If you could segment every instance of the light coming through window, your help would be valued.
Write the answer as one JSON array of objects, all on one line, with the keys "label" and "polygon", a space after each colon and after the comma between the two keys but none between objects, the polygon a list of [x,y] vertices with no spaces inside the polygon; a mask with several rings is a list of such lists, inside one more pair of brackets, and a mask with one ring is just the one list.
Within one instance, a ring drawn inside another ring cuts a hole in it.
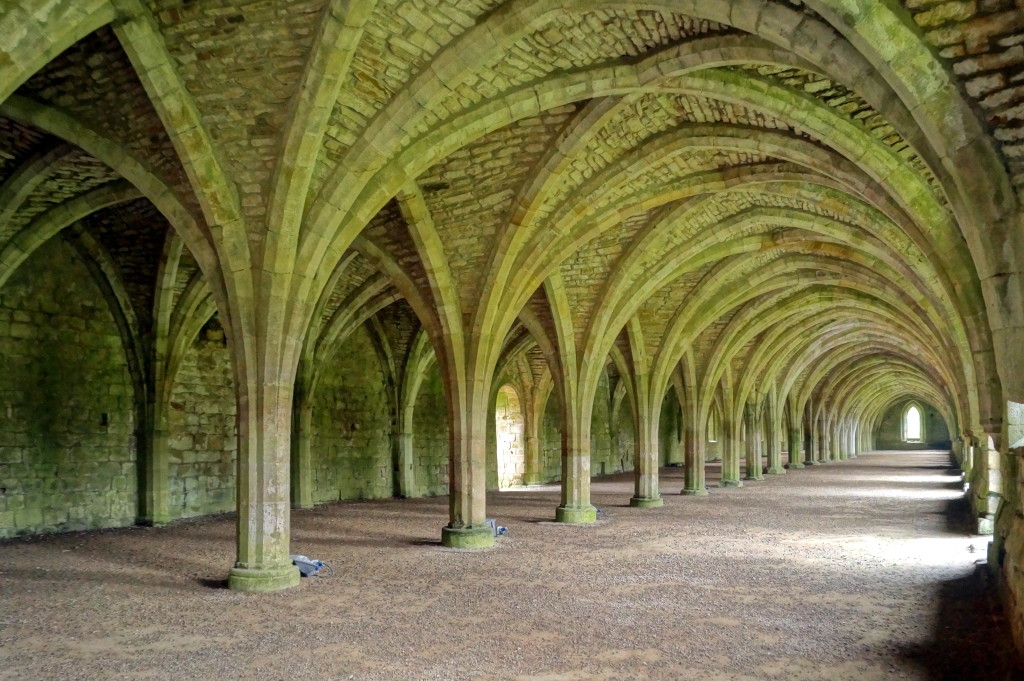
[{"label": "light coming through window", "polygon": [[920,440],[922,436],[921,429],[921,411],[915,406],[911,406],[906,412],[904,420],[904,439],[908,441]]}]

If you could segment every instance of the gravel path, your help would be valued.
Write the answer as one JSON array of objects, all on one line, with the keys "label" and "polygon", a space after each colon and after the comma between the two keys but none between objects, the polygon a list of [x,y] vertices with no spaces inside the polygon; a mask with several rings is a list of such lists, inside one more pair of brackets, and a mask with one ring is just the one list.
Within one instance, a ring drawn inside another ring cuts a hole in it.
[{"label": "gravel path", "polygon": [[[293,514],[293,550],[328,560],[338,573],[333,579],[306,579],[298,589],[267,595],[239,595],[222,588],[233,551],[234,518],[211,518],[168,526],[82,533],[0,542],[0,679],[295,679],[422,680],[433,679],[561,681],[809,679],[1011,679],[1019,677],[986,571],[975,564],[985,556],[986,540],[965,534],[958,479],[946,454],[877,452],[846,462],[796,471],[737,489],[713,489],[707,498],[679,497],[683,469],[663,469],[664,509],[636,510],[624,505],[633,491],[631,475],[595,479],[592,495],[604,518],[589,528],[548,523],[558,502],[557,486],[493,494],[488,508],[510,531],[488,552],[444,550],[437,541],[448,510],[445,498],[335,504]],[[718,475],[709,466],[709,487]]]}]

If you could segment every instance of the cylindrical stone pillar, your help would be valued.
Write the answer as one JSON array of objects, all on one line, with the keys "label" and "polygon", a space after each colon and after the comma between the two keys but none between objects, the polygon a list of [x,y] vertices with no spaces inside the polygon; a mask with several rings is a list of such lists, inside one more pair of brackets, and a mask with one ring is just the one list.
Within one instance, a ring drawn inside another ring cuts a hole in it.
[{"label": "cylindrical stone pillar", "polygon": [[561,503],[556,510],[556,521],[574,524],[584,524],[596,521],[597,512],[590,500],[590,443],[589,432],[576,434],[574,438],[563,433]]},{"label": "cylindrical stone pillar", "polygon": [[740,447],[739,428],[734,425],[732,416],[723,417],[722,436],[722,470],[720,482],[720,487],[742,487],[743,483],[740,479]]},{"label": "cylindrical stone pillar", "polygon": [[789,453],[788,462],[786,466],[789,469],[804,469],[804,463],[802,463],[803,449],[803,442],[802,431],[799,425],[792,425],[788,430],[788,441]]}]

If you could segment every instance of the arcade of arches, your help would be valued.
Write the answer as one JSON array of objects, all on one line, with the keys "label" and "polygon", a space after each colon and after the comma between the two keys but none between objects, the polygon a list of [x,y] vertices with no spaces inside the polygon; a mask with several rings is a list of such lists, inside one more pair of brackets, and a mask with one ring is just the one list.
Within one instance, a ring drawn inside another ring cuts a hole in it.
[{"label": "arcade of arches", "polygon": [[[1024,637],[1024,530],[1017,459],[1024,441],[1024,12],[1019,0],[662,0],[2,0],[0,12],[0,537],[171,520],[238,510],[237,550],[229,584],[240,590],[274,590],[299,581],[289,559],[289,510],[342,499],[449,495],[450,518],[438,532],[446,546],[481,549],[495,541],[486,523],[486,490],[559,481],[563,495],[550,517],[566,523],[591,523],[590,475],[634,471],[633,506],[656,508],[667,494],[705,495],[704,463],[722,459],[722,485],[733,486],[882,447],[949,447],[963,469],[979,533],[994,535],[989,564],[1000,576],[1018,640]],[[683,466],[684,487],[659,487],[659,466]]]}]

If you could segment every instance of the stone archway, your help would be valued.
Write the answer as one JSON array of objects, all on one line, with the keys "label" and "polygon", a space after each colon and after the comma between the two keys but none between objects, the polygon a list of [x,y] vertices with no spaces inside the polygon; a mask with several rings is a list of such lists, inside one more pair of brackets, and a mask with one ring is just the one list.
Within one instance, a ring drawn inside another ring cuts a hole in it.
[{"label": "stone archway", "polygon": [[499,488],[503,490],[523,485],[525,473],[524,420],[519,395],[511,385],[504,385],[498,392],[495,409],[495,419],[497,442],[497,461]]}]

